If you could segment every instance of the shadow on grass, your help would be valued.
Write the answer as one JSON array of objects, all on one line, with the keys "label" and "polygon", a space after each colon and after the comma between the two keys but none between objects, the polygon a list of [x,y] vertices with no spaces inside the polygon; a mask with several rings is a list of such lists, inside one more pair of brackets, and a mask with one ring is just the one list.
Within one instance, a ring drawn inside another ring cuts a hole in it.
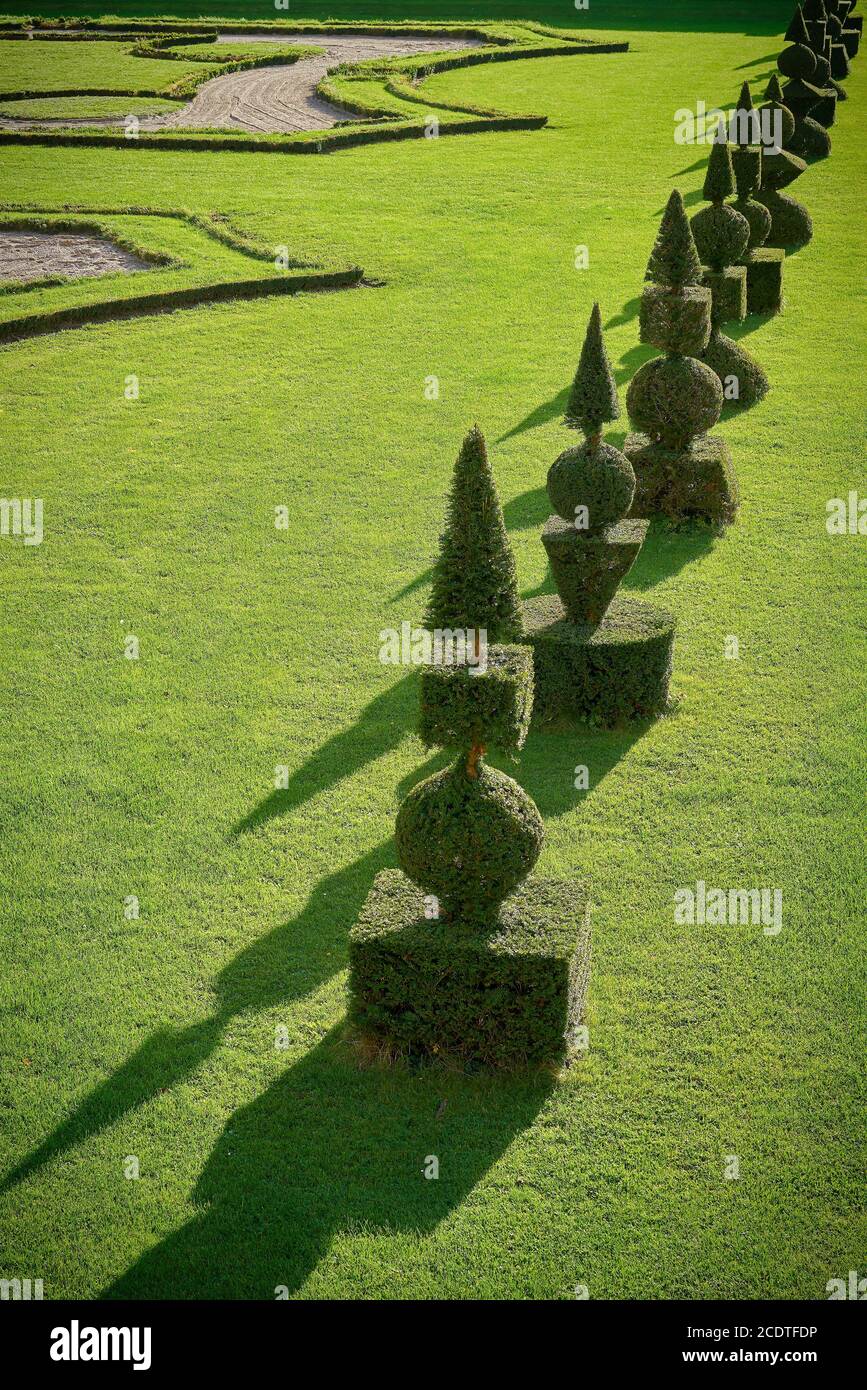
[{"label": "shadow on grass", "polygon": [[569,394],[571,382],[549,400],[538,405],[518,423],[498,438],[496,442],[501,443],[520,434],[545,424],[559,416],[562,420]]},{"label": "shadow on grass", "polygon": [[648,590],[676,574],[687,565],[701,558],[710,551],[717,538],[711,527],[700,521],[682,522],[674,526],[662,517],[654,517],[651,521],[646,540],[633,566],[623,582],[623,589],[641,592]]},{"label": "shadow on grass", "polygon": [[291,776],[287,787],[275,790],[234,825],[232,834],[238,835],[248,832],[275,817],[289,813],[326,788],[334,785],[397,746],[413,723],[415,690],[411,674],[407,675],[372,700],[358,721],[329,739]]},{"label": "shadow on grass", "polygon": [[[399,1231],[429,1233],[457,1207],[522,1131],[532,1124],[556,1083],[550,1074],[538,1073],[505,1077],[455,1075],[441,1069],[359,1068],[337,1028],[287,1071],[256,1100],[233,1115],[207,1161],[193,1195],[200,1214],[141,1257],[102,1296],[107,1298],[234,1299],[274,1299],[276,1290],[297,1291],[329,1249],[336,1234],[389,1235]],[[439,1158],[439,1179],[426,1181],[423,1167],[429,1154]]]}]

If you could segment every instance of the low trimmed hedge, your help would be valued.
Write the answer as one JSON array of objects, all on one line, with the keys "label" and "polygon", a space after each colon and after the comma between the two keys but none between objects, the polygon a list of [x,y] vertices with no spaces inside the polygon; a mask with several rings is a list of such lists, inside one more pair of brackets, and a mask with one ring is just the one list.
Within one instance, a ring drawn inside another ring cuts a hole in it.
[{"label": "low trimmed hedge", "polygon": [[425,916],[425,898],[398,869],[380,871],[349,937],[350,1023],[357,1032],[413,1056],[440,1056],[490,1066],[511,1068],[559,1060],[571,1044],[583,1015],[590,968],[591,943],[588,896],[584,883],[531,878],[507,899],[487,933],[453,918],[446,922]]},{"label": "low trimmed hedge", "polygon": [[676,620],[670,613],[644,601],[617,594],[600,624],[593,626],[570,622],[558,596],[544,595],[526,601],[523,610],[526,638],[533,651],[536,689],[533,720],[541,723],[578,720],[602,728],[619,727],[634,721],[658,717],[667,710]]}]

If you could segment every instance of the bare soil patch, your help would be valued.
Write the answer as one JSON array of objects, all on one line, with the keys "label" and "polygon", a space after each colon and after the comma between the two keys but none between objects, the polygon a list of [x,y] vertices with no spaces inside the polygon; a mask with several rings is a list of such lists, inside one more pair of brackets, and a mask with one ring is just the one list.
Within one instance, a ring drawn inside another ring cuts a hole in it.
[{"label": "bare soil patch", "polygon": [[108,240],[95,235],[70,233],[7,231],[0,229],[0,280],[27,282],[58,276],[70,278],[96,277],[121,270],[133,272],[153,269],[152,265]]}]

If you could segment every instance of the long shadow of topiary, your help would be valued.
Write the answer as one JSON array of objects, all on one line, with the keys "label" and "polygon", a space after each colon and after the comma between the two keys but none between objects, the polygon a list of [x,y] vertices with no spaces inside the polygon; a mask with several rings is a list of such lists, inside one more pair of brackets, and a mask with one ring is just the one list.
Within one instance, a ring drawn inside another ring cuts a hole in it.
[{"label": "long shadow of topiary", "polygon": [[703,521],[681,522],[675,527],[660,517],[653,517],[647,539],[635,563],[624,581],[623,588],[643,592],[669,578],[710,551],[716,538],[711,528]]},{"label": "long shadow of topiary", "polygon": [[[263,1095],[233,1115],[207,1161],[193,1194],[201,1214],[138,1259],[102,1296],[109,1298],[191,1298],[274,1299],[276,1290],[297,1291],[327,1252],[336,1234],[361,1229],[365,1233],[430,1232],[453,1211],[542,1109],[554,1085],[553,1076],[542,1072],[505,1076],[451,1074],[440,1068],[360,1068],[339,1038],[339,1027],[286,1072]],[[439,1178],[427,1181],[423,1170],[430,1155],[439,1159]]]},{"label": "long shadow of topiary", "polygon": [[287,814],[324,789],[335,784],[396,747],[400,743],[412,721],[415,697],[411,675],[409,673],[371,701],[357,722],[335,735],[315,751],[291,777],[287,787],[273,791],[233,827],[233,834],[238,835],[249,831],[275,817]]},{"label": "long shadow of topiary", "polygon": [[377,871],[395,862],[391,841],[387,841],[333,874],[320,879],[301,913],[244,948],[215,979],[216,1008],[210,1017],[183,1028],[161,1028],[153,1034],[107,1080],[98,1085],[52,1133],[0,1181],[0,1192],[6,1191],[43,1168],[49,1162],[112,1125],[160,1093],[184,1081],[213,1054],[232,1018],[306,996],[346,964],[346,936]]},{"label": "long shadow of topiary", "polygon": [[520,422],[500,436],[497,441],[499,443],[547,423],[553,419],[563,416],[569,393],[569,386],[567,385],[553,397],[537,406]]}]

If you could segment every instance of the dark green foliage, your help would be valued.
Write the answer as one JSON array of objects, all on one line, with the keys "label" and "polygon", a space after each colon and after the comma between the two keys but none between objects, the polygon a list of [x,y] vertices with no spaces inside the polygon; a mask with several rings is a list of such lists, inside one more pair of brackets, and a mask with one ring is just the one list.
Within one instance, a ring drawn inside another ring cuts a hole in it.
[{"label": "dark green foliage", "polygon": [[433,629],[469,629],[486,631],[488,643],[506,642],[520,638],[520,613],[514,557],[508,539],[499,500],[482,433],[476,425],[467,434],[455,464],[446,521],[426,616],[426,625]]},{"label": "dark green foliage", "polygon": [[[738,261],[744,254],[750,238],[750,223],[735,207],[727,204],[716,203],[700,210],[690,219],[696,246],[703,264],[719,272]],[[702,343],[696,350],[701,351]],[[681,349],[689,352],[693,349]]]},{"label": "dark green foliage", "polygon": [[770,217],[763,205],[753,197],[739,197],[735,202],[734,206],[746,219],[750,228],[750,236],[746,255],[753,249],[761,247],[769,235],[771,226]]},{"label": "dark green foliage", "polygon": [[704,283],[712,291],[712,324],[717,325],[727,322],[743,320],[747,312],[747,274],[745,265],[726,266],[722,271],[709,270],[705,272]]},{"label": "dark green foliage", "polygon": [[475,777],[468,775],[464,756],[456,763],[415,786],[400,806],[396,821],[395,840],[399,863],[409,878],[427,893],[436,895],[446,913],[488,919],[499,903],[531,872],[540,852],[544,833],[542,819],[534,802],[512,778],[480,762]]},{"label": "dark green foliage", "polygon": [[397,870],[380,871],[349,939],[350,1020],[355,1029],[413,1055],[434,1054],[502,1068],[558,1060],[568,1047],[582,1018],[590,966],[590,931],[587,893],[582,883],[530,879],[502,907],[488,933],[481,933],[473,922],[426,918],[424,896]]},{"label": "dark green foliage", "polygon": [[644,601],[617,595],[599,626],[581,625],[569,621],[558,597],[544,595],[525,602],[524,619],[527,638],[533,649],[536,684],[534,719],[543,722],[577,720],[605,728],[617,727],[631,721],[657,717],[667,710],[675,625],[672,615]]},{"label": "dark green foliage", "polygon": [[625,520],[606,528],[598,534],[589,536],[576,530],[559,516],[551,516],[544,527],[542,538],[558,592],[568,618],[574,623],[596,625],[601,621],[621,582],[633,565],[645,538],[648,522],[640,520]]},{"label": "dark green foliage", "polygon": [[810,114],[811,118],[827,131],[835,122],[838,96],[832,85],[824,90],[820,98],[812,108]]},{"label": "dark green foliage", "polygon": [[676,288],[701,284],[701,266],[680,192],[676,188],[670,195],[648,265],[649,278],[658,284]]},{"label": "dark green foliage", "polygon": [[747,269],[747,312],[763,315],[777,314],[782,307],[782,284],[785,255],[784,251],[777,248],[760,247],[754,251],[748,252],[744,262]]},{"label": "dark green foliage", "polygon": [[594,303],[588,324],[577,370],[570,392],[565,411],[566,424],[580,428],[589,437],[599,433],[603,424],[619,418],[620,410],[615,383],[603,338],[599,303]]},{"label": "dark green foliage", "polygon": [[574,525],[584,519],[576,510],[581,507],[587,508],[587,525],[579,527],[585,534],[609,525],[626,515],[631,504],[635,482],[630,466],[620,451],[604,442],[594,447],[588,440],[562,452],[551,466],[547,478],[547,491],[552,506],[558,515]]},{"label": "dark green foliage", "polygon": [[641,367],[630,383],[627,395],[627,410],[635,427],[675,449],[681,449],[693,437],[710,429],[718,420],[723,404],[723,394],[717,377],[708,367],[691,357],[656,358]]},{"label": "dark green foliage", "polygon": [[730,148],[727,141],[715,140],[711,147],[703,189],[703,199],[720,204],[734,193],[734,180]]},{"label": "dark green foliage", "polygon": [[[728,447],[722,437],[705,435],[692,441],[684,448],[673,449],[652,440],[645,434],[637,433],[627,437],[624,447],[636,473],[637,484],[633,515],[649,517],[659,512],[670,517],[698,516],[720,529],[733,521],[739,502],[739,492]],[[710,372],[721,396],[722,388],[715,374]]]},{"label": "dark green foliage", "polygon": [[794,79],[811,79],[816,71],[816,57],[811,48],[804,44],[797,44],[782,50],[778,58],[777,64],[780,71],[784,76]]},{"label": "dark green foliage", "polygon": [[762,168],[762,189],[774,188],[779,189],[787,186],[800,176],[806,169],[806,162],[788,150],[781,150],[775,154],[763,153]]},{"label": "dark green foliage", "polygon": [[[780,124],[780,135],[779,144],[780,150],[788,145],[791,140],[795,130],[795,121],[793,113],[786,107],[781,99],[769,100],[759,108],[760,113],[768,111],[772,120],[778,119]],[[769,158],[775,158],[779,155],[769,153],[769,146],[765,146],[763,157],[763,178],[765,177],[764,162]]]},{"label": "dark green foliage", "polygon": [[199,304],[238,299],[249,299],[275,294],[288,294],[327,288],[340,288],[359,284],[364,272],[358,268],[344,271],[310,271],[299,274],[282,273],[278,276],[244,281],[222,282],[76,306],[69,308],[23,316],[0,324],[0,342],[11,342],[75,327],[89,323],[100,323],[195,306]]},{"label": "dark green foliage", "polygon": [[705,346],[709,335],[711,302],[706,288],[701,285],[689,285],[676,292],[656,284],[646,285],[641,298],[639,328],[641,341],[667,352],[685,354],[697,353]]},{"label": "dark green foliage", "polygon": [[802,8],[799,4],[784,36],[787,43],[807,45],[809,42],[809,34],[804,19]]},{"label": "dark green foliage", "polygon": [[489,646],[485,671],[469,665],[428,664],[421,668],[419,682],[420,713],[419,734],[426,746],[450,746],[465,749],[484,743],[505,750],[516,750],[523,746],[530,721],[533,697],[533,675],[532,664],[526,646]]},{"label": "dark green foliage", "polygon": [[[715,328],[701,360],[716,373],[724,389],[726,403],[737,405],[747,408],[762,400],[770,388],[770,383],[762,367],[742,346]],[[733,383],[735,383],[737,395],[733,394]]]},{"label": "dark green foliage", "polygon": [[791,151],[806,161],[827,157],[831,151],[831,139],[826,129],[817,121],[808,115],[797,122],[795,134],[791,143]]},{"label": "dark green foliage", "polygon": [[738,195],[739,199],[746,199],[759,188],[761,182],[762,162],[762,147],[758,145],[747,145],[738,147],[734,150],[732,160]]},{"label": "dark green foliage", "polygon": [[765,244],[769,248],[798,247],[806,245],[812,239],[813,231],[812,220],[808,211],[800,202],[772,187],[762,191],[756,196],[767,207],[772,219],[770,234]]},{"label": "dark green foliage", "polygon": [[802,13],[805,20],[824,21],[827,19],[827,12],[825,7],[824,0],[804,0],[804,3],[800,7]]},{"label": "dark green foliage", "polygon": [[831,65],[830,69],[832,77],[838,82],[846,80],[850,73],[850,65],[846,50],[842,43],[834,43],[832,47]]}]

